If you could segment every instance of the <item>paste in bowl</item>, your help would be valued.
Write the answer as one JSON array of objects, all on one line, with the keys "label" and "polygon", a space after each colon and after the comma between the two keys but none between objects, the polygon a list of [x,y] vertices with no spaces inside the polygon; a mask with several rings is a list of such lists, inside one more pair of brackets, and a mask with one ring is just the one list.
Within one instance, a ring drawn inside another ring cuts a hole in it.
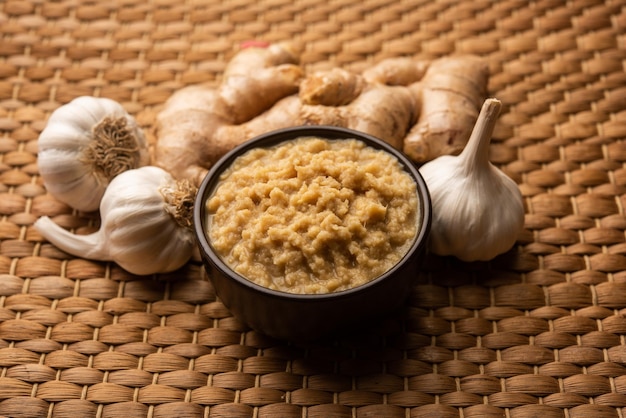
[{"label": "paste in bowl", "polygon": [[207,201],[207,234],[214,249],[224,262],[243,277],[269,289],[298,294],[322,294],[346,290],[366,283],[382,275],[402,259],[414,242],[419,230],[419,203],[416,184],[395,156],[354,139],[331,140],[312,137],[303,137],[271,147],[251,149],[237,159],[221,176],[213,193]]}]

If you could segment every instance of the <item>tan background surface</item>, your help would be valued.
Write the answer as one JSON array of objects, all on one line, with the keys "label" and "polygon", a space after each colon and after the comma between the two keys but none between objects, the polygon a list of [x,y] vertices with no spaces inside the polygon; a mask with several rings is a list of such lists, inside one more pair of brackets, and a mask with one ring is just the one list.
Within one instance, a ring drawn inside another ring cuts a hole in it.
[{"label": "tan background surface", "polygon": [[[9,0],[0,2],[0,416],[23,417],[430,417],[623,417],[626,413],[626,166],[626,3],[622,0],[455,1],[405,0],[276,0],[256,1],[158,0],[80,1]],[[136,116],[152,140],[154,115],[173,91],[187,84],[214,82],[241,41],[250,39],[273,41],[292,39],[304,44],[302,63],[309,70],[340,66],[358,71],[386,57],[405,55],[428,59],[459,52],[480,54],[489,59],[492,74],[488,90],[505,104],[492,147],[492,159],[519,183],[526,201],[526,228],[514,251],[491,262],[466,264],[430,256],[402,315],[367,324],[369,331],[305,346],[271,340],[240,325],[217,299],[197,257],[177,273],[151,278],[131,276],[113,265],[68,257],[43,241],[31,224],[43,214],[68,227],[93,228],[94,219],[79,216],[47,195],[37,175],[37,138],[52,110],[80,95],[106,96],[119,101]]]}]

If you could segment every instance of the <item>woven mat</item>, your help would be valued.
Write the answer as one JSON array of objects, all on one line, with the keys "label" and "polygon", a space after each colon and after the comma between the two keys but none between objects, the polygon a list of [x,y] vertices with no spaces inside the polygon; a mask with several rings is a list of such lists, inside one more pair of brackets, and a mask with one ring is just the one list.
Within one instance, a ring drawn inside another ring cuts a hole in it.
[{"label": "woven mat", "polygon": [[[0,416],[21,417],[513,417],[622,417],[626,416],[626,4],[624,0],[501,0],[401,0],[265,0],[156,0],[80,1],[7,0],[0,3]],[[340,66],[358,71],[384,58],[403,55],[429,59],[457,52],[477,53],[491,60],[490,93],[502,100],[505,107],[492,145],[492,159],[520,184],[527,210],[525,231],[514,251],[489,263],[464,263],[429,256],[403,313],[366,324],[365,331],[304,345],[273,340],[246,328],[219,302],[197,255],[180,272],[149,278],[132,276],[114,265],[69,257],[42,240],[31,224],[45,214],[68,227],[89,228],[94,220],[79,216],[47,194],[37,173],[37,138],[52,110],[80,95],[108,96],[120,102],[135,115],[154,141],[153,121],[163,101],[183,85],[214,82],[242,40],[293,40],[303,43],[302,65],[311,70]]]}]

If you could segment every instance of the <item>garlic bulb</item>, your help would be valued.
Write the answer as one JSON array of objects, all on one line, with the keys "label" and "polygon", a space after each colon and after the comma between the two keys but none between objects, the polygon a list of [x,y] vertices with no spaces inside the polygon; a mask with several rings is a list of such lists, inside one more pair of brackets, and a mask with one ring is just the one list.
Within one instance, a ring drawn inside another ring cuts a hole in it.
[{"label": "garlic bulb", "polygon": [[77,98],[55,110],[51,115],[38,140],[38,168],[47,190],[56,198],[74,208],[83,211],[92,211],[97,210],[104,191],[111,179],[123,171],[149,164],[148,145],[143,133],[133,117],[118,103],[112,99],[83,96]]},{"label": "garlic bulb", "polygon": [[452,255],[464,261],[486,261],[511,249],[524,225],[524,207],[521,193],[516,183],[491,163],[488,158],[490,141],[501,107],[500,100],[491,98],[486,100],[466,146],[458,156],[447,155],[439,157],[418,168],[428,187],[432,199],[433,215],[430,249],[435,255]]},{"label": "garlic bulb", "polygon": [[34,224],[37,230],[49,241],[60,249],[72,255],[88,259],[115,262],[130,273],[141,275],[169,272],[181,267],[190,259],[195,244],[191,218],[196,190],[188,181],[175,181],[169,173],[160,168],[152,166],[146,166],[139,168],[125,171],[112,180],[103,196],[100,206],[101,224],[99,230],[89,235],[76,235],[64,229],[45,216],[38,219]]}]

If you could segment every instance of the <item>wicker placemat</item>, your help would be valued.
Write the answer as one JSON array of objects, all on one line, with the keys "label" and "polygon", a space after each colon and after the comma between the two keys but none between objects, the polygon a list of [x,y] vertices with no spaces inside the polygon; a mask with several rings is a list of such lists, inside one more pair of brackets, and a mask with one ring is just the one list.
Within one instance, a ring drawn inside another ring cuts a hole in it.
[{"label": "wicker placemat", "polygon": [[[317,0],[158,0],[80,1],[6,0],[0,3],[0,416],[21,417],[497,417],[623,417],[626,413],[626,216],[626,2],[622,0],[455,1]],[[527,210],[526,229],[514,251],[489,263],[466,264],[430,256],[402,315],[366,324],[366,331],[305,345],[275,341],[243,327],[217,299],[196,255],[182,271],[153,278],[135,277],[112,265],[68,257],[44,241],[31,225],[41,214],[67,227],[92,228],[93,220],[78,216],[47,194],[37,172],[37,138],[52,110],[81,94],[115,98],[135,115],[153,141],[153,121],[161,103],[183,85],[214,82],[242,40],[295,40],[303,44],[302,64],[309,70],[340,66],[358,71],[384,58],[403,55],[430,59],[461,51],[488,57],[492,73],[488,90],[506,105],[493,142],[492,159],[520,184]]]}]

